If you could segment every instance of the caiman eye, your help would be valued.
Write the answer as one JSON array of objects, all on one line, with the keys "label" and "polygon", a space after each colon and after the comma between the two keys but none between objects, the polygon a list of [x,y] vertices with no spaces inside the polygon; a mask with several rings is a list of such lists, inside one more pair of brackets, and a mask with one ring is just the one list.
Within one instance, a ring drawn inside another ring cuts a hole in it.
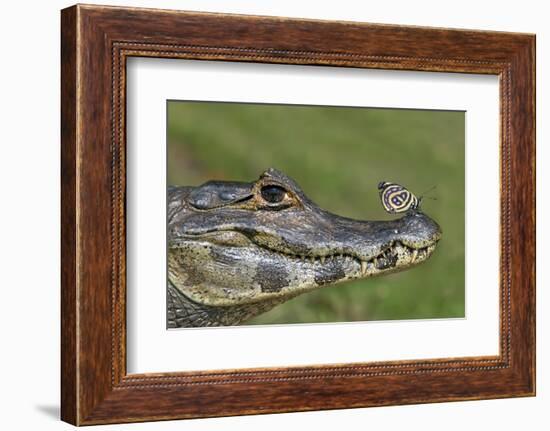
[{"label": "caiman eye", "polygon": [[279,186],[275,185],[267,185],[261,188],[261,195],[264,200],[269,203],[274,204],[279,203],[283,201],[287,193],[285,189]]}]

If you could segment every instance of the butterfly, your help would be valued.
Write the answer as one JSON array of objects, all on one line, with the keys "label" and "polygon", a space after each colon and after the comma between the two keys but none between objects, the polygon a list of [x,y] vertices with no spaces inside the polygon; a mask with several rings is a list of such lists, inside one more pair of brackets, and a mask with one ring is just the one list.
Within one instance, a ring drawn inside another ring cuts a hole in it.
[{"label": "butterfly", "polygon": [[421,201],[421,199],[417,198],[414,194],[399,184],[383,181],[378,184],[378,188],[382,204],[384,208],[388,213],[393,214],[406,212],[412,210],[418,209]]}]

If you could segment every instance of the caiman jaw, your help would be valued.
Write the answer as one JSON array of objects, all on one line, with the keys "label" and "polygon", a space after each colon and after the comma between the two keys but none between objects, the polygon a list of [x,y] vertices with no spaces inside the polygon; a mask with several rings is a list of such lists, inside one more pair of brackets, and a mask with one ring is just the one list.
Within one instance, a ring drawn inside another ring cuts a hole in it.
[{"label": "caiman jaw", "polygon": [[[336,263],[343,268],[348,268],[346,279],[360,278],[377,275],[383,272],[401,270],[420,263],[428,259],[435,249],[439,238],[437,237],[430,243],[421,247],[409,246],[398,240],[394,241],[380,252],[370,257],[363,257],[341,251],[324,254],[298,254],[266,247],[255,243],[245,236],[237,232],[222,231],[218,232],[211,232],[207,234],[188,237],[186,241],[179,244],[187,243],[191,241],[202,242],[204,248],[209,243],[213,247],[219,248],[238,247],[249,247],[262,249],[264,253],[270,254],[274,258],[286,260],[289,265],[306,268],[312,272],[326,266],[330,266]],[[171,246],[175,250],[183,247],[175,243]]]},{"label": "caiman jaw", "polygon": [[[195,301],[212,306],[233,306],[292,297],[322,286],[404,270],[425,261],[433,252],[439,239],[439,232],[429,218],[421,214],[404,216],[401,220],[386,222],[362,222],[359,226],[362,230],[375,229],[381,237],[393,236],[388,239],[376,241],[366,235],[364,247],[360,241],[356,249],[344,246],[331,248],[323,242],[318,250],[310,249],[303,253],[293,253],[288,243],[265,232],[249,231],[245,234],[236,230],[212,230],[203,233],[180,235],[179,239],[172,241],[169,252],[169,277],[174,285]],[[413,231],[406,231],[411,224],[427,227],[421,236],[415,237]],[[404,230],[402,236],[396,237],[398,231],[397,226]]]},{"label": "caiman jaw", "polygon": [[380,253],[368,259],[362,259],[354,255],[336,252],[332,254],[306,256],[289,253],[279,252],[288,259],[316,265],[323,265],[334,261],[347,262],[351,265],[358,266],[357,277],[363,277],[375,275],[389,269],[403,269],[422,262],[428,258],[436,248],[436,241],[432,244],[419,248],[410,247],[399,241],[395,241],[390,246]]}]

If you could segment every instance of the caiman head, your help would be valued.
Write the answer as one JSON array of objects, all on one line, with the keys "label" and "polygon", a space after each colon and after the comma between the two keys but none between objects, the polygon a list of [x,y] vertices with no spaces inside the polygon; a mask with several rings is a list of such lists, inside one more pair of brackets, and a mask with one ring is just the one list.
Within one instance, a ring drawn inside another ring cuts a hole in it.
[{"label": "caiman head", "polygon": [[406,269],[424,262],[433,252],[441,234],[438,224],[419,210],[410,211],[398,219],[386,221],[361,221],[335,215],[320,208],[307,197],[295,181],[275,169],[269,169],[255,182],[210,181],[198,187],[169,187],[168,195],[168,327],[180,327],[236,325],[298,295],[324,286],[349,280],[386,274]]}]

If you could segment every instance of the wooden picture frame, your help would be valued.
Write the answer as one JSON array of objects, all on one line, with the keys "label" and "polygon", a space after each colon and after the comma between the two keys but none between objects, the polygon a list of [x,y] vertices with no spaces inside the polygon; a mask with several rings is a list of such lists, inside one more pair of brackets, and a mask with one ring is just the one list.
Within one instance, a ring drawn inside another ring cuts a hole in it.
[{"label": "wooden picture frame", "polygon": [[[61,43],[62,171],[62,233],[61,420],[80,425],[360,407],[535,395],[535,35],[414,27],[110,7],[77,5],[62,11]],[[125,194],[125,124],[126,60],[133,56],[330,66],[400,70],[453,72],[497,75],[500,79],[501,183],[500,272],[500,355],[494,356],[274,368],[145,374],[126,374]]]}]

